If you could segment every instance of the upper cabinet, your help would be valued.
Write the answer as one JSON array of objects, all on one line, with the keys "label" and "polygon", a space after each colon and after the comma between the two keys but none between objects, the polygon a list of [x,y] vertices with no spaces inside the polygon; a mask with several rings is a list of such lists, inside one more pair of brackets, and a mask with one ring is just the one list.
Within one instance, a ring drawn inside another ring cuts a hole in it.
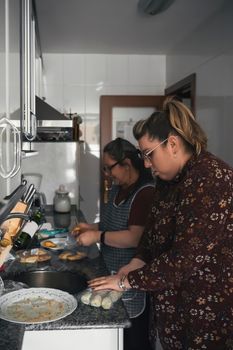
[{"label": "upper cabinet", "polygon": [[36,66],[35,61],[36,56],[35,52],[36,48],[35,29],[35,15],[33,9],[33,2],[30,0],[21,0],[22,10],[22,74],[22,101],[23,111],[22,126],[22,130],[27,140],[32,141],[36,136],[36,120],[35,97],[35,70]]},{"label": "upper cabinet", "polygon": [[[21,146],[20,143],[20,132],[16,126],[17,124],[19,125],[21,117],[21,90],[20,67],[20,1],[8,0],[0,0],[0,83],[0,174],[2,178],[12,177],[19,171],[20,167]],[[16,121],[13,124],[12,120]]]},{"label": "upper cabinet", "polygon": [[39,86],[37,77],[41,75],[41,55],[36,54],[36,29],[34,4],[33,0],[0,0],[0,102],[0,177],[5,178],[14,177],[19,171],[21,164],[21,133],[25,136],[27,140],[32,141],[36,136],[36,120],[35,101],[36,89],[39,94]]},{"label": "upper cabinet", "polygon": [[8,0],[0,0],[0,117],[6,117],[13,120],[20,120],[21,113],[20,106],[20,30],[20,1]]}]

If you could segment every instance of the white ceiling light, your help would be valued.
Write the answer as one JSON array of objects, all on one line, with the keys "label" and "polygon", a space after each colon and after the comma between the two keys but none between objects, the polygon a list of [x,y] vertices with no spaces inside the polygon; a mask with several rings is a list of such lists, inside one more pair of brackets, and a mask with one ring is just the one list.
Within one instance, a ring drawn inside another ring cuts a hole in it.
[{"label": "white ceiling light", "polygon": [[150,15],[154,15],[164,11],[170,6],[172,5],[172,3],[176,0],[139,0],[138,3],[138,7],[139,11]]}]

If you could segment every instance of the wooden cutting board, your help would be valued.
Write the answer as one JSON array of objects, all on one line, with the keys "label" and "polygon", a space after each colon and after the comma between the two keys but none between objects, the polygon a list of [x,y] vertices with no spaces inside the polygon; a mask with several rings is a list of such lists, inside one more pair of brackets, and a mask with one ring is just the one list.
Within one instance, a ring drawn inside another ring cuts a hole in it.
[{"label": "wooden cutting board", "polygon": [[[21,227],[22,223],[22,219],[20,218],[14,218],[4,221],[0,228],[2,230],[6,233],[4,233],[3,239],[8,240],[10,245],[12,242],[12,238],[17,234]],[[27,204],[23,203],[24,202],[19,201],[11,211],[11,213],[25,213],[27,210]],[[1,240],[0,242],[0,245],[4,245],[2,246],[8,245],[5,243],[1,244]]]},{"label": "wooden cutting board", "polygon": [[4,247],[0,247],[0,269],[1,267],[4,263],[5,262],[8,255],[12,247],[12,245],[9,245],[5,247],[3,248]]},{"label": "wooden cutting board", "polygon": [[[22,219],[20,218],[13,218],[5,221],[4,222],[1,227],[11,235],[15,235],[16,234],[18,229],[19,229],[22,222]],[[23,203],[24,202],[19,201],[11,211],[11,213],[25,213],[27,209],[27,204]]]},{"label": "wooden cutting board", "polygon": [[[20,229],[22,224],[22,219],[20,218],[13,218],[7,220],[1,225],[0,229],[4,231],[5,232],[3,237],[0,242],[0,267],[3,265],[12,247],[13,240],[14,236],[16,236]],[[19,201],[11,211],[11,213],[24,213],[26,212],[28,207],[27,204],[23,203],[24,202]]]}]

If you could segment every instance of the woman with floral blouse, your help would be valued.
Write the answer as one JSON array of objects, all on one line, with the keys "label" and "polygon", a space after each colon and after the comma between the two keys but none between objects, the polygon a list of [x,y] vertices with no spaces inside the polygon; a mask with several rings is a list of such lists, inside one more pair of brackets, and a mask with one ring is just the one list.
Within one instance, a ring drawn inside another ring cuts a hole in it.
[{"label": "woman with floral blouse", "polygon": [[96,290],[108,288],[119,290],[130,288],[149,291],[151,296],[153,319],[151,334],[155,339],[157,332],[164,350],[176,349],[187,350],[201,349],[216,350],[233,349],[233,219],[232,200],[233,188],[232,184],[233,172],[231,167],[207,151],[207,138],[191,112],[183,103],[170,97],[165,101],[163,111],[154,113],[146,120],[137,122],[134,128],[134,134],[139,143],[146,166],[151,168],[153,173],[157,178],[157,188],[152,208],[146,227],[135,256],[130,263],[119,270],[117,275],[98,278],[90,281],[89,285]]}]

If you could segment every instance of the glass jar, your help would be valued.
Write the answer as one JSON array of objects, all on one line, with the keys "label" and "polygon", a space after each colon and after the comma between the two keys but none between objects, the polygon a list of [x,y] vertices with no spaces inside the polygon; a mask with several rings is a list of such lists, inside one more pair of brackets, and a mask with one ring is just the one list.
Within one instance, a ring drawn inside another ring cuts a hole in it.
[{"label": "glass jar", "polygon": [[69,196],[69,192],[67,191],[66,190],[64,185],[60,185],[58,190],[55,191],[54,202],[54,210],[57,212],[61,213],[65,213],[70,212],[71,208],[71,201]]}]

